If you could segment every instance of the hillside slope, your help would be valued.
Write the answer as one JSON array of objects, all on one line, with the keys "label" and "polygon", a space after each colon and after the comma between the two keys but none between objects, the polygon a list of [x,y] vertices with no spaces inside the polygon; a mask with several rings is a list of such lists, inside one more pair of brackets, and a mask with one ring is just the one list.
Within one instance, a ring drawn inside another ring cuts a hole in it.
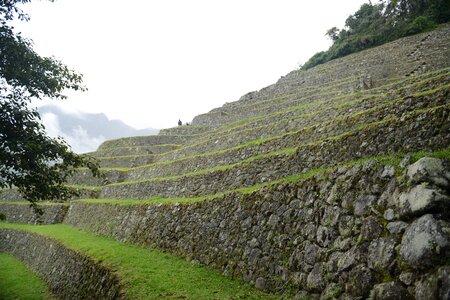
[{"label": "hillside slope", "polygon": [[[80,191],[80,198],[68,204],[48,203],[41,218],[37,219],[13,189],[0,193],[0,210],[10,223],[62,223],[103,236],[169,252],[221,271],[227,277],[240,278],[259,289],[289,298],[354,299],[370,297],[374,299],[444,299],[450,292],[450,213],[450,29],[449,23],[434,31],[410,37],[326,63],[306,71],[293,71],[274,84],[259,91],[246,94],[240,99],[194,118],[192,125],[160,130],[160,135],[124,138],[104,142],[92,155],[100,160],[106,180],[93,178],[86,170],[79,170],[69,184]],[[2,247],[15,254],[14,246]],[[254,298],[270,297],[263,293]]]}]

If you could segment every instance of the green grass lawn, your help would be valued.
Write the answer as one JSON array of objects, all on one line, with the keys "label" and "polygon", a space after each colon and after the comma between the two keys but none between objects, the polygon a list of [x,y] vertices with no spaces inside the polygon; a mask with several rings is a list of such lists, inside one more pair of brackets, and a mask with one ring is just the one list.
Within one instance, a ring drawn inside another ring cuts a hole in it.
[{"label": "green grass lawn", "polygon": [[7,253],[0,253],[0,299],[5,300],[11,300],[26,299],[30,300],[39,299],[53,299],[48,291],[48,287],[44,281],[31,271],[20,261],[13,256]]},{"label": "green grass lawn", "polygon": [[58,240],[67,247],[85,254],[116,272],[119,276],[129,299],[275,299],[280,298],[260,292],[239,280],[230,280],[214,270],[204,267],[194,265],[179,257],[158,251],[116,241],[109,238],[99,237],[64,224],[35,226],[4,223],[0,223],[0,228],[11,228],[29,231]]}]

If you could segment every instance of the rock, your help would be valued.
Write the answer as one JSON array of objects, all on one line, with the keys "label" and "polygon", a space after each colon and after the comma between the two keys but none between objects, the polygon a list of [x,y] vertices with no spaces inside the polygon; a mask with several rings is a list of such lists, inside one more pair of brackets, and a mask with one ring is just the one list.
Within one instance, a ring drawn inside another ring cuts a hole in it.
[{"label": "rock", "polygon": [[263,290],[266,289],[266,280],[264,278],[260,277],[259,277],[256,279],[255,286],[258,290],[259,289]]},{"label": "rock", "polygon": [[357,248],[353,248],[343,254],[342,257],[339,258],[337,262],[338,272],[341,272],[347,270],[351,268],[357,264],[360,258],[360,253]]},{"label": "rock", "polygon": [[398,198],[397,205],[400,211],[401,217],[416,216],[421,215],[426,213],[439,212],[442,210],[446,210],[450,208],[450,197],[442,193],[438,190],[430,187],[428,183],[423,183],[412,188],[409,192],[400,194]]},{"label": "rock", "polygon": [[379,176],[383,179],[389,179],[393,177],[394,177],[395,173],[395,168],[392,166],[385,166],[381,175]]},{"label": "rock", "polygon": [[412,295],[406,289],[400,282],[393,281],[391,282],[387,282],[375,285],[370,294],[369,299],[374,300],[406,300],[413,299]]},{"label": "rock", "polygon": [[278,224],[280,219],[278,215],[274,214],[273,214],[269,217],[268,222],[268,224],[272,227],[276,227]]},{"label": "rock", "polygon": [[323,291],[321,294],[320,299],[321,300],[329,300],[336,299],[342,294],[344,290],[343,290],[342,286],[336,283],[331,283],[327,285],[327,286]]},{"label": "rock", "polygon": [[371,242],[369,246],[367,260],[368,266],[372,269],[378,272],[383,273],[388,273],[391,266],[395,258],[395,249],[396,243],[395,239],[391,238],[380,238]]},{"label": "rock", "polygon": [[313,268],[311,272],[309,274],[307,278],[307,286],[308,290],[318,292],[322,291],[326,286],[327,283],[324,277],[324,273],[323,266],[321,263],[316,263]]},{"label": "rock", "polygon": [[366,195],[361,197],[354,202],[354,214],[358,216],[360,216],[367,215],[370,211],[370,206],[371,206],[377,202],[377,198],[375,196],[371,195]]},{"label": "rock", "polygon": [[350,216],[343,216],[339,218],[338,226],[339,234],[344,237],[348,237],[352,235],[354,223],[354,217]]},{"label": "rock", "polygon": [[367,241],[375,239],[381,236],[382,233],[384,228],[380,222],[378,222],[377,218],[371,216],[364,219],[363,222],[361,229],[361,237],[362,239]]},{"label": "rock", "polygon": [[319,226],[316,235],[317,242],[320,246],[325,247],[326,247],[333,243],[337,235],[335,229],[329,227]]},{"label": "rock", "polygon": [[411,268],[418,269],[425,269],[433,266],[442,258],[442,254],[450,247],[450,241],[449,232],[444,229],[441,222],[439,222],[429,214],[423,216],[412,223],[406,230],[401,242],[400,253],[402,258]]},{"label": "rock", "polygon": [[392,222],[388,223],[386,227],[388,231],[392,234],[399,234],[403,233],[408,226],[408,223],[401,221],[394,221],[396,222]]},{"label": "rock", "polygon": [[262,252],[258,249],[252,249],[249,255],[248,262],[248,263],[250,266],[254,266],[257,262],[260,257],[261,253]]},{"label": "rock", "polygon": [[404,272],[399,275],[399,277],[400,281],[404,283],[404,284],[409,286],[410,285],[415,281],[415,277],[416,277],[414,273],[410,272]]},{"label": "rock", "polygon": [[408,182],[413,184],[418,183],[426,182],[434,184],[441,187],[446,188],[449,186],[450,178],[450,170],[445,168],[442,160],[435,158],[424,157],[419,160],[407,168],[407,176]]},{"label": "rock", "polygon": [[[304,255],[303,261],[306,263],[311,265],[311,266],[315,264],[319,256],[319,247],[316,245],[308,241],[305,242],[304,253],[303,251]],[[302,263],[304,262],[300,262],[300,264]]]},{"label": "rock", "polygon": [[440,267],[435,273],[427,276],[416,284],[416,292],[415,296],[417,300],[426,300],[433,299],[446,300],[450,299],[450,266]]},{"label": "rock", "polygon": [[394,218],[395,217],[393,209],[387,209],[384,213],[383,215],[384,219],[388,221],[392,221]]},{"label": "rock", "polygon": [[346,292],[354,296],[361,297],[367,297],[374,283],[375,278],[372,271],[364,265],[359,265],[350,271],[348,280],[345,287]]}]

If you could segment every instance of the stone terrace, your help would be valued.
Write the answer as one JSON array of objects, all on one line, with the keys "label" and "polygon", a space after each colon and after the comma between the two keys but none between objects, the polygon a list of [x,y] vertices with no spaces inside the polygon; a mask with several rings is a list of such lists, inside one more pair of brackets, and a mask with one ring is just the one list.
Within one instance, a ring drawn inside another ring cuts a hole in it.
[{"label": "stone terrace", "polygon": [[[449,213],[450,203],[450,25],[445,25],[432,32],[416,35],[323,64],[306,71],[292,71],[274,84],[194,118],[192,124],[161,130],[160,135],[118,139],[104,142],[92,155],[100,160],[105,179],[93,178],[87,170],[81,169],[67,183],[81,192],[71,203],[45,203],[43,217],[37,218],[14,190],[0,192],[0,210],[9,222],[30,223],[63,223],[122,241],[161,249],[214,268],[233,278],[240,277],[257,288],[273,293],[284,293],[285,297],[335,299],[385,298],[394,295],[410,295],[406,299],[433,299],[450,289],[448,260],[450,256]],[[413,248],[417,231],[427,235],[431,245],[420,249]]]}]

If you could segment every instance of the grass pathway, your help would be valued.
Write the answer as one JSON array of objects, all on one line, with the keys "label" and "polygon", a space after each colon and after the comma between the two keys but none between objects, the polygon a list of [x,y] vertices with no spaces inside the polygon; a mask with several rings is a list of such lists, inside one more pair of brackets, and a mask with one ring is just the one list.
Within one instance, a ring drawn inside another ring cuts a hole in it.
[{"label": "grass pathway", "polygon": [[0,253],[0,299],[5,300],[14,300],[21,299],[34,300],[53,299],[48,289],[47,285],[44,281],[31,271],[20,261],[13,256],[7,253]]},{"label": "grass pathway", "polygon": [[29,231],[58,240],[67,247],[89,256],[116,272],[121,279],[122,284],[126,290],[127,298],[132,299],[277,299],[277,297],[260,292],[239,280],[231,280],[225,277],[218,272],[205,267],[194,265],[179,257],[158,251],[116,241],[112,239],[93,235],[63,224],[38,226],[0,223],[0,228],[10,228]]}]

